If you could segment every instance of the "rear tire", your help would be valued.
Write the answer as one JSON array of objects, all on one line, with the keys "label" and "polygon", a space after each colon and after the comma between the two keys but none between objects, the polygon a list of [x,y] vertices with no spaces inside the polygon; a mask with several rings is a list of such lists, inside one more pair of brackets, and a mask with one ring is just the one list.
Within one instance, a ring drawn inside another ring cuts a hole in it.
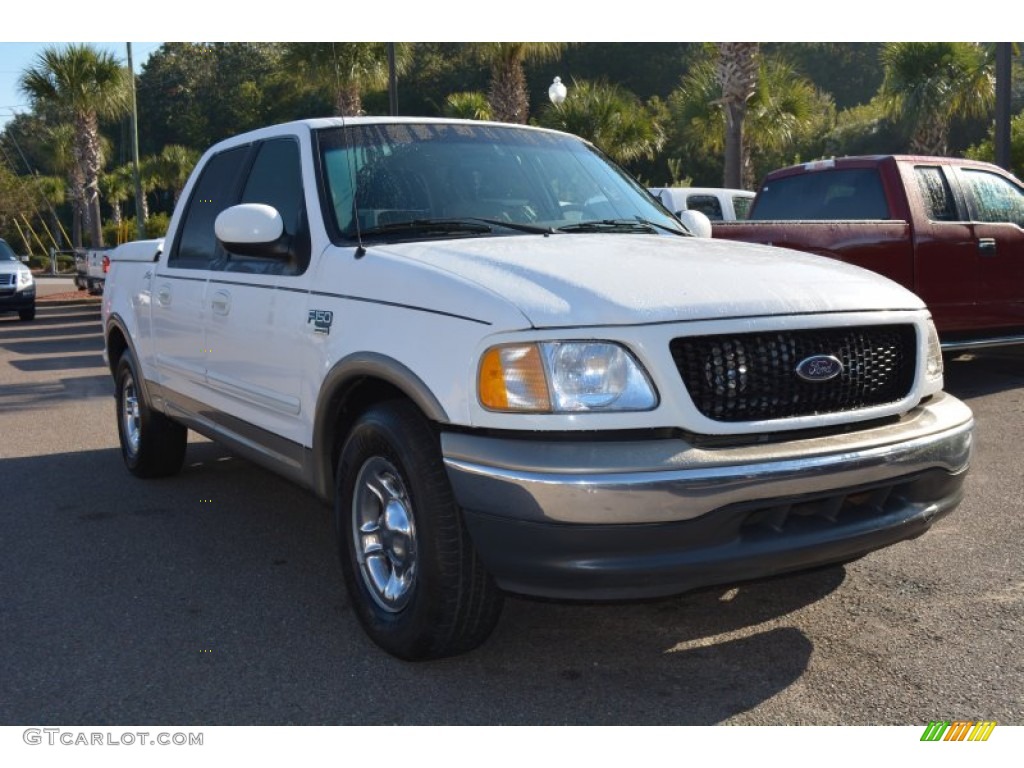
[{"label": "rear tire", "polygon": [[118,431],[122,454],[126,466],[136,477],[147,478],[170,476],[179,472],[183,464],[187,441],[187,429],[164,415],[151,409],[145,398],[136,364],[130,351],[125,351],[119,360],[116,370],[116,400]]},{"label": "rear tire", "polygon": [[408,401],[393,401],[373,406],[355,422],[342,449],[336,475],[335,531],[347,587],[358,618],[371,639],[390,654],[406,660],[424,660],[460,654],[479,646],[490,635],[500,615],[503,597],[477,556],[450,487],[436,435],[425,417]]}]

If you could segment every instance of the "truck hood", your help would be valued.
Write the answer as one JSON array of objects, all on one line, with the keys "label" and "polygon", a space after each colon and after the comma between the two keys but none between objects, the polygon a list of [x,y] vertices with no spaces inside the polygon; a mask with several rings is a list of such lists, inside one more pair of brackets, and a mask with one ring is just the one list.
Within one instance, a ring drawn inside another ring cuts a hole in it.
[{"label": "truck hood", "polygon": [[515,305],[536,328],[608,325],[628,325],[781,314],[884,310],[911,310],[925,307],[921,300],[901,286],[874,273],[838,261],[785,249],[735,242],[671,236],[604,233],[495,237],[426,243],[422,242],[381,246],[380,250],[452,273],[496,293]]}]

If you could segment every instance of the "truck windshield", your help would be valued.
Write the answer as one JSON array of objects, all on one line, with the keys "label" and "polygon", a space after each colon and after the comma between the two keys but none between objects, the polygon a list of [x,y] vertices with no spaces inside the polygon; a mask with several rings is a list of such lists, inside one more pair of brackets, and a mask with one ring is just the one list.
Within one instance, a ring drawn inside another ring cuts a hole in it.
[{"label": "truck windshield", "polygon": [[464,123],[380,124],[369,123],[322,130],[318,136],[321,170],[332,223],[339,238],[373,237],[400,238],[590,231],[613,232],[685,232],[679,222],[665,212],[629,175],[583,141],[569,135],[509,126]]},{"label": "truck windshield", "polygon": [[18,261],[17,257],[13,251],[4,240],[0,240],[0,261]]}]

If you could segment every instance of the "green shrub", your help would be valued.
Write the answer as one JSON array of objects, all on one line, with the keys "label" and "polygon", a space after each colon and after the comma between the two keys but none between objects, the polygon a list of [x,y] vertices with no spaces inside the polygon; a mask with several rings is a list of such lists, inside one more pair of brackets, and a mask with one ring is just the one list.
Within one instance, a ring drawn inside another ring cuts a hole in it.
[{"label": "green shrub", "polygon": [[160,238],[166,235],[169,225],[170,216],[166,213],[160,212],[149,217],[146,221],[146,234],[148,238]]},{"label": "green shrub", "polygon": [[[111,220],[104,224],[103,229],[104,242],[108,245],[113,245],[136,240],[136,222],[134,218],[122,219],[120,229]],[[169,214],[160,212],[152,215],[146,219],[145,234],[147,239],[157,238],[165,236],[169,223]]]}]

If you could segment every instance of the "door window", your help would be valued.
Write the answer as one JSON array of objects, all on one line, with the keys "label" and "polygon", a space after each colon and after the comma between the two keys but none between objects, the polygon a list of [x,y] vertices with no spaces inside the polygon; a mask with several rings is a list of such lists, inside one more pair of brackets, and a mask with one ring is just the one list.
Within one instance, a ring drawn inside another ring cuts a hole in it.
[{"label": "door window", "polygon": [[1018,187],[1002,177],[989,172],[964,168],[963,177],[973,197],[974,209],[974,217],[977,221],[993,223],[1013,223],[1024,228],[1024,192]]},{"label": "door window", "polygon": [[215,236],[214,221],[219,213],[236,202],[241,171],[249,150],[247,145],[222,152],[210,158],[192,192],[176,244],[168,259],[168,267],[188,269],[210,269],[215,262],[223,259],[224,253]]},{"label": "door window", "polygon": [[240,203],[262,203],[273,207],[281,216],[284,228],[284,237],[289,239],[290,260],[248,257],[228,253],[216,268],[231,271],[265,274],[301,274],[308,266],[310,254],[310,235],[307,221],[298,142],[290,138],[267,140],[259,146],[241,196]]}]

